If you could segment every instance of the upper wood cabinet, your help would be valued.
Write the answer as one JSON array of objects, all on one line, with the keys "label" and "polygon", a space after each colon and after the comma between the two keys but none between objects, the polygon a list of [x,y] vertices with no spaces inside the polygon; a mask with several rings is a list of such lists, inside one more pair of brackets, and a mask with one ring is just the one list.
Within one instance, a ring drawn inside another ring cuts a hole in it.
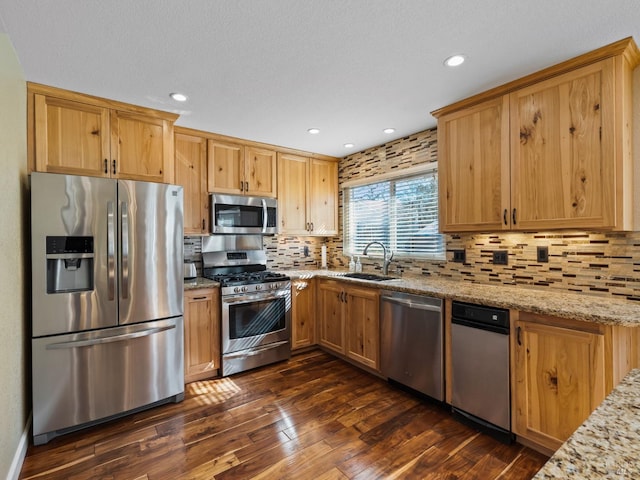
[{"label": "upper wood cabinet", "polygon": [[440,217],[441,228],[443,232],[585,228],[620,230],[632,230],[632,159],[631,155],[632,73],[640,58],[640,54],[633,40],[629,38],[434,112],[438,118]]},{"label": "upper wood cabinet", "polygon": [[178,115],[120,103],[45,86],[29,83],[28,88],[28,129],[30,168],[36,171],[117,178],[169,183],[173,181],[173,123]]},{"label": "upper wood cabinet", "polygon": [[337,162],[311,158],[291,154],[279,153],[278,158],[278,226],[280,234],[330,236],[338,233],[338,173]]},{"label": "upper wood cabinet", "polygon": [[209,143],[208,168],[208,192],[271,197],[276,197],[277,193],[276,182],[276,152],[269,149],[225,142],[211,139]]},{"label": "upper wood cabinet", "polygon": [[209,205],[207,189],[207,139],[200,136],[184,133],[176,127],[175,138],[175,183],[183,187],[184,199],[184,233],[198,235],[209,233]]}]

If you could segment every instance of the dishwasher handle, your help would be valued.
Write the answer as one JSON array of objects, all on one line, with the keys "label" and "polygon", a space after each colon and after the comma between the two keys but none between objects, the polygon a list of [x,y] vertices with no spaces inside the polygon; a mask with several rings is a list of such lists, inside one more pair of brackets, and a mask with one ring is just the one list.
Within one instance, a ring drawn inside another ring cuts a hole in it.
[{"label": "dishwasher handle", "polygon": [[503,326],[481,322],[471,320],[452,317],[451,323],[471,328],[488,331],[496,333],[505,335],[509,335],[510,331],[508,326]]},{"label": "dishwasher handle", "polygon": [[415,302],[414,301],[390,296],[382,296],[381,299],[382,300],[397,304],[411,308],[440,313],[443,309],[441,307]]}]

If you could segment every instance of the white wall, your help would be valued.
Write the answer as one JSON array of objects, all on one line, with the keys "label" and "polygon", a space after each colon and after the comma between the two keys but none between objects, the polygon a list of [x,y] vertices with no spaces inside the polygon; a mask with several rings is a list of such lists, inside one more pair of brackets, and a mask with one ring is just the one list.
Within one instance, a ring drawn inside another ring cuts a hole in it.
[{"label": "white wall", "polygon": [[0,478],[7,478],[16,454],[21,448],[21,437],[25,429],[29,409],[26,341],[30,327],[27,321],[26,308],[28,297],[25,285],[29,239],[26,229],[28,212],[25,201],[27,194],[26,129],[26,85],[23,72],[8,36],[0,32],[0,307]]}]

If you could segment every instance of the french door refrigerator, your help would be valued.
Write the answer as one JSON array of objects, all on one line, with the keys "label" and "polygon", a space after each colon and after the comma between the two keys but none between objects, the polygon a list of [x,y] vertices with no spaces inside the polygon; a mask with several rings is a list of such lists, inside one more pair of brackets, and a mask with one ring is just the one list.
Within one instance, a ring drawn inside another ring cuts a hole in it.
[{"label": "french door refrigerator", "polygon": [[183,347],[183,187],[162,184],[44,173],[31,173],[32,293],[32,376],[34,445],[44,444],[58,435],[154,405],[171,401],[178,402],[184,398]]}]

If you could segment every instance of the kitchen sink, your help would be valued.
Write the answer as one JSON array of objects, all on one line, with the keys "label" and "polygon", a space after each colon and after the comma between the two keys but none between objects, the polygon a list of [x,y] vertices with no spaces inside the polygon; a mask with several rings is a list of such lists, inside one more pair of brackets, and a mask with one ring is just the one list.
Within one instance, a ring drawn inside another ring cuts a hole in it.
[{"label": "kitchen sink", "polygon": [[348,273],[344,275],[344,277],[364,280],[377,281],[395,280],[397,278],[393,277],[376,274],[366,273],[362,273],[358,272],[356,273]]}]

